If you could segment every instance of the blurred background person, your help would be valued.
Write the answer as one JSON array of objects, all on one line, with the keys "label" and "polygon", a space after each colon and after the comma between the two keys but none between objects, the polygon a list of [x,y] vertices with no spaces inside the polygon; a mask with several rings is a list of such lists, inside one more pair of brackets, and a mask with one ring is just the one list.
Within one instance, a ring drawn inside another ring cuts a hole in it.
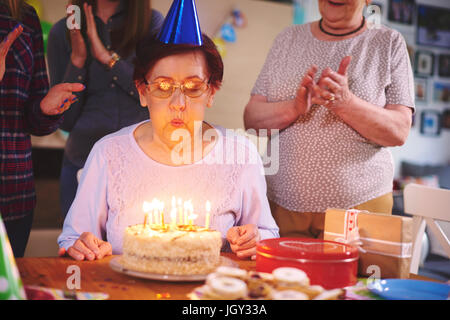
[{"label": "blurred background person", "polygon": [[49,134],[56,130],[60,124],[62,119],[61,114],[69,107],[76,97],[72,92],[84,90],[84,85],[67,83],[56,86],[49,91],[49,87],[44,52],[42,33],[40,22],[34,8],[19,0],[0,0],[0,68],[0,210],[11,245],[15,257],[22,257],[25,251],[33,221],[33,214],[36,202],[31,151],[32,149],[30,135],[40,136]]},{"label": "blurred background person", "polygon": [[81,12],[81,30],[68,30],[65,17],[56,23],[50,31],[48,42],[48,58],[51,86],[68,81],[79,81],[86,86],[86,91],[79,95],[79,102],[66,112],[61,128],[69,133],[65,149],[60,179],[60,201],[63,218],[65,217],[75,196],[78,184],[77,173],[84,165],[88,155],[95,142],[104,136],[127,126],[148,119],[148,111],[140,107],[138,93],[132,80],[133,70],[132,62],[135,56],[135,49],[137,42],[158,32],[163,22],[162,14],[152,9],[149,0],[126,1],[122,0],[73,0],[71,4],[78,6]]}]

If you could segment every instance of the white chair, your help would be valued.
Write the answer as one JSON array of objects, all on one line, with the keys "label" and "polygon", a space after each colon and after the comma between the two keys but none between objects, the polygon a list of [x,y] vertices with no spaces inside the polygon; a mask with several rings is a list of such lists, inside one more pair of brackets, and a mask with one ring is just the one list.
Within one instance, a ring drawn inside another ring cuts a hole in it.
[{"label": "white chair", "polygon": [[419,261],[421,253],[422,243],[425,227],[427,225],[429,229],[437,238],[444,249],[446,254],[450,259],[450,244],[449,240],[439,225],[434,219],[444,221],[450,221],[450,190],[429,187],[416,184],[407,184],[404,190],[404,212],[413,216],[413,251],[411,263],[410,273],[418,274]]}]

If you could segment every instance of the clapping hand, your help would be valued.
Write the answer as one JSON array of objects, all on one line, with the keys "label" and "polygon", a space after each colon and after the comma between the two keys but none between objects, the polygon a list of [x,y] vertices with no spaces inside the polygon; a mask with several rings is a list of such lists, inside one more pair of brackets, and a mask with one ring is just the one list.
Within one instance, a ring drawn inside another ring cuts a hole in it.
[{"label": "clapping hand", "polygon": [[59,248],[58,255],[63,256],[67,254],[74,259],[79,261],[86,260],[91,261],[97,259],[97,260],[101,259],[106,256],[112,255],[112,249],[111,244],[96,237],[92,233],[88,232],[84,232],[67,251],[63,248]]},{"label": "clapping hand", "polygon": [[338,71],[336,72],[330,68],[326,68],[322,73],[318,83],[314,85],[314,93],[312,99],[312,103],[322,105],[331,109],[348,105],[353,97],[353,93],[350,91],[348,81],[347,71],[352,58],[350,56],[346,56],[341,61]]},{"label": "clapping hand", "polygon": [[98,35],[98,34],[91,5],[84,3],[84,9],[86,17],[87,29],[87,35],[91,45],[91,53],[93,57],[106,66],[108,64],[111,58],[111,54],[105,47]]},{"label": "clapping hand", "polygon": [[[101,63],[105,65],[109,63],[111,56],[110,52],[106,49],[100,38],[99,38],[92,8],[93,7],[84,2],[83,8],[86,16],[87,33],[88,39],[90,43],[90,47],[92,56]],[[72,62],[76,67],[80,68],[84,67],[85,62],[87,57],[87,48],[81,32],[79,29],[73,29],[69,31],[71,43],[72,50],[71,57]]]},{"label": "clapping hand", "polygon": [[260,236],[259,231],[256,225],[252,224],[245,224],[247,225],[238,226],[230,228],[227,233],[227,239],[233,252],[240,258],[245,258],[250,257],[253,261],[256,257],[256,243],[260,240]]},{"label": "clapping hand", "polygon": [[303,115],[309,112],[309,110],[312,104],[312,98],[314,91],[314,77],[317,71],[317,66],[313,65],[307,72],[302,79],[295,98],[295,107],[299,115]]},{"label": "clapping hand", "polygon": [[23,26],[19,23],[5,38],[0,44],[0,82],[3,79],[5,71],[6,57],[10,48],[12,44],[20,35],[23,31]]}]

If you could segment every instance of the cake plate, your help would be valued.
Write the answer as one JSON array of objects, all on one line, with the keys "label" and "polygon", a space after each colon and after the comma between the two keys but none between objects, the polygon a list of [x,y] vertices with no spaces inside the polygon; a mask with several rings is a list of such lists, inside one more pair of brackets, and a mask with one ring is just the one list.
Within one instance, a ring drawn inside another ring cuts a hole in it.
[{"label": "cake plate", "polygon": [[[124,267],[121,261],[121,256],[117,256],[110,261],[110,265],[111,269],[117,272],[125,274],[130,276],[147,279],[154,280],[165,281],[180,282],[187,281],[185,282],[205,281],[208,274],[177,275],[173,275],[150,273],[130,270]],[[232,260],[226,257],[221,257],[221,261],[219,266],[227,266],[238,267],[238,264]]]}]

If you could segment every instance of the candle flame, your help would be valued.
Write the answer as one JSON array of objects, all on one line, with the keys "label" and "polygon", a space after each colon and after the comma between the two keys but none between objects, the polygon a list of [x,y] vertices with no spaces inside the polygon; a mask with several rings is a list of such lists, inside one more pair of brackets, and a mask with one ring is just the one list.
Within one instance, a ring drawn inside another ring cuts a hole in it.
[{"label": "candle flame", "polygon": [[145,213],[147,213],[151,211],[152,209],[152,203],[150,203],[146,201],[144,201],[142,208]]}]

